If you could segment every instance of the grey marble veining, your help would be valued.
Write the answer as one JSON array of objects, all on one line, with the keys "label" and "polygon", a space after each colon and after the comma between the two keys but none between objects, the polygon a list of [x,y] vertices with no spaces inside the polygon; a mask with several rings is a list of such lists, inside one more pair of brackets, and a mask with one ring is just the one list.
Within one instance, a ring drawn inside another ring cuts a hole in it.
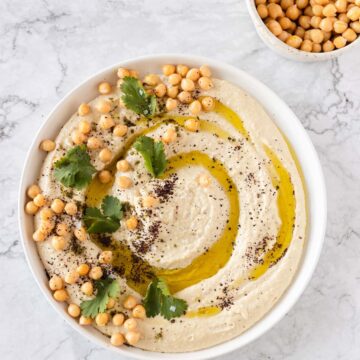
[{"label": "grey marble veining", "polygon": [[243,0],[94,0],[62,1],[40,0],[0,0],[0,146],[1,161],[0,176],[0,309],[0,356],[1,360],[34,359],[38,360],[55,359],[113,359],[115,355],[88,342],[67,326],[45,301],[35,283],[25,262],[18,234],[16,212],[18,183],[26,152],[36,131],[49,111],[69,90],[98,69],[127,58],[146,54],[166,52],[192,53],[217,58],[239,67],[260,79],[278,93],[298,115],[312,139],[320,156],[327,182],[329,209],[326,241],[319,265],[310,284],[298,303],[280,323],[255,342],[236,352],[220,358],[224,360],[241,359],[247,360],[360,359],[360,117],[360,48],[336,60],[322,63],[304,64],[286,60],[271,52],[256,35]]}]

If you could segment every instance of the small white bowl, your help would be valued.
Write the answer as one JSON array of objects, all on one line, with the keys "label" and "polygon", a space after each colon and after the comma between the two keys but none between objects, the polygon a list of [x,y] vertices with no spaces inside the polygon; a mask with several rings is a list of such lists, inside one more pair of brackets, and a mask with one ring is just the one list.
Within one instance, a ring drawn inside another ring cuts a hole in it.
[{"label": "small white bowl", "polygon": [[249,13],[254,25],[257,32],[260,37],[269,48],[279,54],[289,59],[304,62],[314,62],[323,61],[335,58],[339,56],[352,50],[354,47],[359,46],[360,42],[360,36],[354,41],[350,44],[340,49],[334,50],[330,52],[318,53],[312,53],[296,49],[288,45],[276,37],[267,27],[259,15],[256,8],[255,0],[246,0]]},{"label": "small white bowl", "polygon": [[[309,282],[319,258],[324,238],[326,222],[326,195],[324,179],[319,160],[315,150],[306,132],[297,118],[287,105],[272,91],[259,81],[242,71],[232,66],[210,59],[197,56],[171,54],[147,56],[122,62],[105,69],[92,76],[69,93],[51,112],[38,132],[28,153],[21,179],[19,193],[19,219],[20,231],[25,254],[30,268],[45,297],[60,315],[77,331],[93,342],[118,354],[138,359],[175,360],[188,360],[207,359],[219,356],[242,347],[259,337],[273,326],[288,312],[298,299]],[[200,351],[184,353],[162,353],[150,352],[131,347],[114,347],[109,344],[109,339],[93,328],[80,326],[77,321],[68,315],[64,304],[55,301],[48,287],[48,280],[45,274],[44,268],[37,252],[36,245],[32,239],[33,227],[33,218],[25,214],[24,207],[26,199],[26,190],[29,185],[37,182],[37,178],[45,155],[39,148],[41,140],[55,137],[62,126],[76,110],[79,103],[90,100],[97,96],[97,84],[105,80],[114,82],[116,77],[114,70],[120,66],[127,67],[139,70],[143,73],[160,71],[160,66],[167,63],[183,63],[197,67],[202,64],[208,64],[216,77],[224,79],[233,83],[245,90],[259,101],[290,141],[297,155],[304,174],[307,191],[308,217],[308,230],[307,243],[299,269],[291,285],[271,311],[258,322],[243,334],[227,342]]]}]

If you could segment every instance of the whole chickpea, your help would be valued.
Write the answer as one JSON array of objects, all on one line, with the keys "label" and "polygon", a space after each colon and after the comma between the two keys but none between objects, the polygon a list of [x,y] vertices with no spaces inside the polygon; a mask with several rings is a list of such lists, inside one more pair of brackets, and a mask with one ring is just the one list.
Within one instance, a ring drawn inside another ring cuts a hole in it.
[{"label": "whole chickpea", "polygon": [[198,83],[200,88],[204,90],[209,90],[214,86],[212,81],[211,78],[202,76],[204,77],[199,78]]},{"label": "whole chickpea", "polygon": [[114,308],[115,304],[115,300],[113,298],[109,298],[108,302],[106,306],[107,309],[111,309]]},{"label": "whole chickpea", "polygon": [[196,119],[187,119],[184,124],[185,129],[192,132],[196,132],[200,130],[200,121]]},{"label": "whole chickpea", "polygon": [[172,85],[178,85],[181,81],[182,78],[181,77],[179,74],[173,73],[175,74],[171,74],[168,78],[169,83]]},{"label": "whole chickpea", "polygon": [[79,277],[79,275],[77,271],[72,271],[66,274],[64,279],[67,284],[74,284],[78,281]]},{"label": "whole chickpea", "polygon": [[307,40],[307,39],[303,41],[301,45],[300,49],[304,51],[311,52],[312,50],[312,48],[313,44],[311,40]]},{"label": "whole chickpea", "polygon": [[130,76],[130,71],[128,69],[122,68],[120,67],[117,72],[118,77],[122,79],[123,78]]},{"label": "whole chickpea", "polygon": [[79,127],[79,131],[84,134],[86,135],[87,134],[91,131],[91,125],[89,121],[83,120],[81,122],[80,120]]},{"label": "whole chickpea", "polygon": [[349,28],[345,30],[342,34],[342,35],[348,42],[352,42],[357,38],[357,34],[356,33],[353,29]]},{"label": "whole chickpea", "polygon": [[306,30],[310,28],[311,24],[310,23],[311,19],[310,16],[300,16],[298,22],[299,20],[299,25]]},{"label": "whole chickpea", "polygon": [[282,31],[281,25],[275,20],[269,20],[266,25],[267,25],[268,29],[276,36],[280,35]]},{"label": "whole chickpea", "polygon": [[61,302],[65,302],[68,298],[68,294],[66,290],[64,289],[59,289],[61,290],[56,290],[53,295],[54,299],[57,301]]},{"label": "whole chickpea", "polygon": [[106,184],[110,182],[111,182],[112,178],[111,172],[107,170],[103,170],[99,172],[98,176],[99,180],[102,184]]},{"label": "whole chickpea", "polygon": [[113,346],[120,346],[124,344],[125,340],[124,335],[120,333],[114,333],[111,335],[110,342]]},{"label": "whole chickpea", "polygon": [[105,313],[100,313],[96,315],[95,320],[96,324],[99,326],[104,326],[108,323],[110,318],[109,314]]},{"label": "whole chickpea", "polygon": [[137,325],[137,320],[134,318],[130,318],[126,320],[125,321],[123,325],[126,330],[134,330],[136,329],[138,324]]},{"label": "whole chickpea", "polygon": [[32,237],[35,242],[40,242],[45,240],[47,236],[47,234],[43,231],[42,231],[39,229],[34,232]]},{"label": "whole chickpea", "polygon": [[336,15],[337,11],[337,10],[334,4],[327,4],[323,9],[323,13],[322,11],[323,16],[327,17],[331,17]]},{"label": "whole chickpea", "polygon": [[98,280],[103,276],[103,272],[100,266],[96,266],[92,268],[91,269],[89,273],[89,277],[94,280]]},{"label": "whole chickpea", "polygon": [[130,169],[130,165],[128,161],[126,160],[119,160],[116,165],[118,171],[125,172],[129,171]]},{"label": "whole chickpea", "polygon": [[51,140],[47,139],[45,140],[43,140],[40,145],[41,150],[45,151],[46,152],[50,152],[54,150],[56,146],[55,142]]},{"label": "whole chickpea", "polygon": [[177,138],[177,134],[174,128],[173,129],[172,127],[167,129],[162,138],[163,141],[168,144],[175,141]]},{"label": "whole chickpea", "polygon": [[200,77],[201,74],[199,69],[195,68],[191,68],[193,69],[190,69],[186,76],[186,78],[192,80],[193,82],[197,81]]},{"label": "whole chickpea", "polygon": [[360,22],[358,21],[356,22],[352,22],[350,25],[350,26],[358,35],[360,32]]},{"label": "whole chickpea", "polygon": [[111,109],[111,103],[107,100],[103,99],[99,99],[97,102],[95,108],[96,106],[97,111],[99,111],[101,113],[109,113]]},{"label": "whole chickpea", "polygon": [[121,190],[122,189],[127,189],[131,187],[133,183],[131,179],[127,176],[120,176],[118,180],[118,184]]},{"label": "whole chickpea", "polygon": [[281,6],[275,3],[270,3],[267,7],[269,16],[274,19],[276,19],[280,17],[284,16],[283,10],[282,10]]},{"label": "whole chickpea", "polygon": [[74,234],[76,238],[80,241],[84,241],[88,238],[87,237],[86,231],[84,227],[82,227],[74,229]]},{"label": "whole chickpea", "polygon": [[303,9],[307,7],[309,3],[309,0],[296,0],[296,4],[299,9]]},{"label": "whole chickpea", "polygon": [[302,39],[298,36],[296,35],[292,35],[287,39],[286,44],[290,46],[295,48],[299,48],[300,47],[302,43]]},{"label": "whole chickpea", "polygon": [[104,95],[107,94],[111,93],[112,89],[111,85],[109,84],[111,83],[106,82],[102,82],[98,85],[98,89],[99,93]]},{"label": "whole chickpea", "polygon": [[156,74],[147,74],[144,79],[144,83],[150,86],[154,86],[158,85],[161,81],[159,76]]},{"label": "whole chickpea", "polygon": [[41,220],[49,220],[54,217],[55,214],[54,214],[53,210],[47,207],[43,207],[40,212],[40,216]]},{"label": "whole chickpea", "polygon": [[211,178],[207,175],[209,174],[203,173],[205,174],[201,174],[196,178],[197,182],[201,187],[205,188],[209,186],[210,186],[211,182]]},{"label": "whole chickpea", "polygon": [[69,232],[69,231],[68,227],[66,223],[58,223],[56,226],[56,234],[59,236],[66,236]]},{"label": "whole chickpea", "polygon": [[113,325],[117,326],[121,326],[124,322],[125,318],[124,314],[120,313],[116,314],[115,314],[112,319]]},{"label": "whole chickpea", "polygon": [[359,20],[360,16],[360,7],[356,6],[354,6],[350,8],[347,13],[347,16],[351,21],[355,21]]},{"label": "whole chickpea", "polygon": [[79,306],[75,304],[69,304],[68,309],[67,308],[68,312],[68,313],[71,317],[76,318],[80,316],[81,311]]},{"label": "whole chickpea", "polygon": [[128,126],[123,124],[120,124],[116,125],[113,131],[113,134],[118,137],[122,137],[126,135],[128,131]]},{"label": "whole chickpea", "polygon": [[294,35],[299,36],[302,40],[304,37],[305,33],[305,29],[303,29],[303,28],[299,26],[299,28],[298,26],[294,34]]},{"label": "whole chickpea", "polygon": [[84,283],[81,286],[81,290],[85,295],[90,296],[93,294],[93,289],[94,291],[93,284],[89,281]]},{"label": "whole chickpea", "polygon": [[134,346],[140,339],[140,333],[136,331],[130,331],[126,333],[125,338],[128,344]]},{"label": "whole chickpea", "polygon": [[30,201],[26,203],[25,210],[27,214],[31,215],[35,215],[37,212],[39,208],[38,205],[37,207],[33,201]]},{"label": "whole chickpea", "polygon": [[188,66],[182,64],[178,64],[180,65],[177,65],[176,70],[179,75],[183,77],[184,77],[188,74],[187,73],[189,70]]},{"label": "whole chickpea", "polygon": [[78,108],[78,115],[80,116],[84,116],[90,113],[90,106],[87,104],[86,103],[82,103]]},{"label": "whole chickpea", "polygon": [[304,15],[307,16],[311,17],[315,15],[314,14],[311,6],[307,6],[304,10]]},{"label": "whole chickpea", "polygon": [[82,315],[81,317],[80,315],[79,324],[84,326],[89,325],[93,324],[92,323],[92,318],[88,317],[86,317]]},{"label": "whole chickpea", "polygon": [[138,301],[134,296],[130,295],[124,300],[123,305],[125,309],[132,310],[138,303]]},{"label": "whole chickpea", "polygon": [[91,150],[96,150],[102,147],[102,142],[99,138],[95,137],[89,137],[87,143],[87,147]]},{"label": "whole chickpea", "polygon": [[146,317],[146,313],[145,309],[143,305],[137,304],[132,311],[132,314],[134,318],[143,319]]},{"label": "whole chickpea", "polygon": [[150,208],[156,206],[158,203],[159,202],[157,198],[152,197],[154,196],[147,195],[149,196],[144,196],[142,199],[142,203],[143,207],[148,208]]},{"label": "whole chickpea", "polygon": [[312,11],[314,15],[314,16],[318,16],[319,17],[323,16],[323,6],[319,5],[315,5],[312,7]]},{"label": "whole chickpea", "polygon": [[130,218],[126,220],[126,226],[128,230],[134,230],[136,229],[138,225],[138,221],[136,217],[134,216],[130,217]]},{"label": "whole chickpea", "polygon": [[47,201],[44,195],[40,193],[41,194],[36,195],[34,199],[33,200],[34,204],[39,207],[45,206],[47,202]]},{"label": "whole chickpea", "polygon": [[74,129],[71,134],[71,138],[74,144],[76,145],[80,145],[84,143],[87,139],[87,136],[79,131],[79,129]]},{"label": "whole chickpea", "polygon": [[322,43],[324,39],[324,35],[322,31],[318,29],[312,29],[310,35],[313,42],[313,43],[318,44]]},{"label": "whole chickpea", "polygon": [[[314,29],[318,29],[320,25],[322,18],[318,16],[313,16],[310,21],[311,25]],[[310,31],[311,32],[313,29],[310,30]]]},{"label": "whole chickpea", "polygon": [[101,150],[99,154],[99,158],[101,162],[106,163],[110,162],[112,158],[112,152],[107,148],[105,148]]},{"label": "whole chickpea", "polygon": [[283,17],[279,19],[279,23],[282,29],[285,30],[289,29],[290,28],[292,23],[290,19],[286,17]]},{"label": "whole chickpea", "polygon": [[171,86],[167,88],[167,96],[171,98],[176,98],[176,97],[178,94],[179,90],[178,86]]},{"label": "whole chickpea", "polygon": [[321,44],[313,43],[313,47],[312,52],[317,53],[321,52],[322,48]]},{"label": "whole chickpea", "polygon": [[188,104],[189,103],[192,101],[192,96],[190,92],[186,91],[181,91],[178,95],[178,100],[182,103]]},{"label": "whole chickpea", "polygon": [[259,15],[262,19],[266,19],[269,15],[267,6],[263,4],[259,4],[257,7],[257,11]]},{"label": "whole chickpea", "polygon": [[155,88],[154,91],[156,96],[160,98],[163,98],[161,97],[165,96],[167,89],[165,85],[166,84],[160,83],[162,84],[158,84]]},{"label": "whole chickpea", "polygon": [[329,40],[327,41],[323,44],[323,51],[326,52],[333,51],[335,47],[334,46],[333,42]]},{"label": "whole chickpea", "polygon": [[53,236],[51,240],[52,247],[57,251],[59,251],[63,250],[67,246],[67,242],[63,236]]},{"label": "whole chickpea", "polygon": [[282,9],[285,11],[289,8],[289,7],[294,5],[294,0],[281,0],[280,4]]},{"label": "whole chickpea", "polygon": [[178,101],[176,99],[168,98],[166,101],[166,107],[167,111],[171,111],[175,109],[178,105]]},{"label": "whole chickpea", "polygon": [[347,16],[346,14],[342,13],[338,15],[338,20],[342,21],[348,24],[350,21],[350,20]]},{"label": "whole chickpea", "polygon": [[289,19],[293,20],[293,21],[298,19],[298,17],[302,14],[296,5],[291,5],[286,11],[286,15]]},{"label": "whole chickpea", "polygon": [[201,103],[199,100],[196,100],[192,102],[189,106],[189,110],[192,115],[198,115],[200,113],[202,108]]},{"label": "whole chickpea", "polygon": [[55,275],[51,277],[49,281],[49,285],[50,289],[54,291],[57,290],[63,289],[64,285],[63,281],[61,277],[57,275]]},{"label": "whole chickpea", "polygon": [[282,31],[282,32],[278,37],[281,41],[286,42],[286,40],[292,35],[286,31]]},{"label": "whole chickpea", "polygon": [[64,202],[60,199],[54,199],[51,204],[51,209],[57,214],[61,214],[63,211],[65,206]]},{"label": "whole chickpea", "polygon": [[107,114],[102,114],[100,117],[99,123],[99,127],[103,130],[107,130],[110,129],[115,126],[115,122],[111,115]]},{"label": "whole chickpea", "polygon": [[107,264],[111,263],[113,256],[113,255],[112,251],[108,250],[104,251],[99,255],[99,262],[103,264]]},{"label": "whole chickpea", "polygon": [[185,91],[186,91],[190,92],[195,90],[195,86],[194,82],[191,79],[185,78],[184,77],[181,81],[181,88]]},{"label": "whole chickpea", "polygon": [[319,26],[321,30],[328,32],[332,31],[333,29],[333,25],[332,21],[328,18],[323,18],[325,19],[322,19]]},{"label": "whole chickpea", "polygon": [[80,276],[84,276],[87,275],[90,269],[89,265],[85,263],[82,264],[81,264],[77,267],[76,271]]},{"label": "whole chickpea", "polygon": [[335,2],[335,6],[338,12],[341,13],[345,13],[347,9],[347,0],[338,0]]},{"label": "whole chickpea", "polygon": [[171,75],[171,74],[175,73],[176,68],[174,67],[176,66],[171,64],[167,64],[163,66],[162,69],[164,75],[167,76]]},{"label": "whole chickpea", "polygon": [[201,76],[210,77],[212,76],[212,73],[208,65],[201,65],[199,71],[200,69],[200,74]]},{"label": "whole chickpea", "polygon": [[41,193],[41,190],[39,186],[35,184],[34,184],[30,186],[29,187],[27,190],[27,195],[32,199],[34,199],[37,195]]},{"label": "whole chickpea", "polygon": [[202,109],[205,111],[211,111],[215,109],[215,101],[212,97],[208,96],[204,96],[201,101]]}]

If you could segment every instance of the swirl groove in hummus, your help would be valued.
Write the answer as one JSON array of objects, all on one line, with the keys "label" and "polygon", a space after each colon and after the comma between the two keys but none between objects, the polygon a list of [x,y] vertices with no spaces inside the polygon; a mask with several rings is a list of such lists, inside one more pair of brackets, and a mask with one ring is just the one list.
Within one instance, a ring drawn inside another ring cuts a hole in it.
[{"label": "swirl groove in hummus", "polygon": [[[306,220],[306,207],[303,183],[294,159],[282,134],[260,105],[241,89],[224,80],[212,79],[213,87],[206,91],[197,87],[193,96],[201,100],[205,95],[215,99],[215,108],[210,111],[203,111],[196,117],[188,115],[188,104],[182,104],[172,111],[164,112],[147,119],[141,118],[118,101],[122,94],[118,87],[88,103],[92,111],[84,116],[75,113],[63,127],[55,141],[57,147],[47,155],[40,175],[39,185],[48,200],[62,199],[64,203],[75,202],[80,210],[86,206],[98,207],[105,195],[112,195],[128,205],[119,229],[111,234],[87,234],[86,239],[80,242],[70,233],[65,235],[68,245],[62,252],[53,248],[50,238],[37,242],[39,254],[49,276],[58,275],[63,278],[80,264],[99,265],[99,255],[104,251],[112,251],[112,263],[100,265],[119,282],[121,291],[111,312],[130,313],[123,306],[124,297],[132,295],[141,300],[154,275],[166,281],[172,293],[189,303],[186,314],[170,321],[158,316],[137,321],[141,337],[135,346],[152,351],[178,352],[202,349],[238,336],[264,316],[274,305],[290,284],[300,260],[305,240]],[[99,160],[99,149],[87,151],[97,172],[106,169],[112,174],[111,181],[102,184],[97,174],[85,190],[68,189],[55,180],[53,164],[74,146],[71,135],[85,118],[92,126],[86,137],[95,136],[113,153],[112,161],[106,164]],[[145,168],[143,157],[131,146],[142,134],[159,141],[169,128],[176,131],[176,139],[164,145],[168,163],[164,174],[157,178],[152,177]],[[96,104],[106,98],[111,104],[110,114],[116,124],[125,124],[129,127],[125,136],[114,136],[111,128],[106,131],[99,126],[100,115]],[[76,283],[66,285],[70,303],[79,304],[88,297],[81,292],[81,286],[87,279],[80,278]],[[56,223],[63,222],[71,229],[84,225],[81,212],[74,216],[63,213],[57,216]],[[103,326],[93,325],[107,336],[125,329],[110,322]],[[197,131],[189,131],[185,125],[188,118],[198,119],[201,128]],[[149,209],[143,206],[142,198],[149,195],[157,199],[157,205]],[[115,162],[123,158],[131,165],[128,171],[118,171]],[[126,221],[131,215],[139,221],[136,229],[127,229]],[[118,185],[121,176],[130,177],[132,185],[126,189]],[[35,214],[35,229],[39,228],[42,222],[40,215]],[[162,83],[168,86],[168,77],[162,76]],[[206,181],[201,185],[200,177]]]}]

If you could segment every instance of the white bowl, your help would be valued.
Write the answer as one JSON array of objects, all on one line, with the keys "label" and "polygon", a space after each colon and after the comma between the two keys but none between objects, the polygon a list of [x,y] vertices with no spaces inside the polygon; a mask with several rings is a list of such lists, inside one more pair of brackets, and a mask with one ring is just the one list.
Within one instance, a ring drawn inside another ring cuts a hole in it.
[{"label": "white bowl", "polygon": [[[277,323],[291,308],[303,292],[311,277],[319,258],[323,242],[326,222],[326,195],[323,175],[317,154],[307,134],[298,119],[285,103],[272,91],[260,82],[244,72],[232,66],[213,60],[202,57],[176,54],[147,56],[122,62],[101,71],[88,79],[73,90],[61,101],[57,105],[47,118],[38,132],[28,153],[22,175],[19,196],[19,222],[23,245],[26,257],[31,270],[44,295],[59,314],[76,330],[95,343],[111,350],[120,355],[124,355],[139,359],[165,359],[186,360],[207,359],[221,355],[242,347],[260,336]],[[215,77],[222,78],[235,84],[245,90],[259,101],[290,141],[297,155],[304,174],[307,189],[308,217],[309,223],[307,241],[301,265],[290,287],[270,312],[251,328],[241,335],[227,342],[200,351],[184,353],[161,353],[149,352],[130,347],[113,348],[109,343],[109,339],[91,327],[82,327],[66,313],[65,305],[54,300],[48,286],[48,281],[41,261],[37,253],[36,245],[32,239],[33,227],[33,218],[25,214],[24,209],[26,188],[32,183],[36,183],[45,154],[39,150],[39,145],[42,139],[55,137],[62,126],[76,110],[79,103],[93,99],[97,94],[97,84],[104,80],[115,81],[115,69],[120,66],[137,69],[144,73],[159,71],[161,65],[166,63],[185,63],[191,66],[198,66],[205,63],[211,67]]]},{"label": "white bowl", "polygon": [[341,55],[350,51],[355,47],[360,45],[360,35],[356,40],[350,44],[340,49],[335,50],[330,52],[318,53],[312,53],[300,50],[294,48],[289,46],[285,43],[279,39],[268,29],[263,21],[259,15],[256,8],[255,0],[246,0],[247,4],[247,7],[256,30],[259,36],[270,49],[287,58],[293,60],[304,62],[312,62],[323,61],[335,58]]}]

